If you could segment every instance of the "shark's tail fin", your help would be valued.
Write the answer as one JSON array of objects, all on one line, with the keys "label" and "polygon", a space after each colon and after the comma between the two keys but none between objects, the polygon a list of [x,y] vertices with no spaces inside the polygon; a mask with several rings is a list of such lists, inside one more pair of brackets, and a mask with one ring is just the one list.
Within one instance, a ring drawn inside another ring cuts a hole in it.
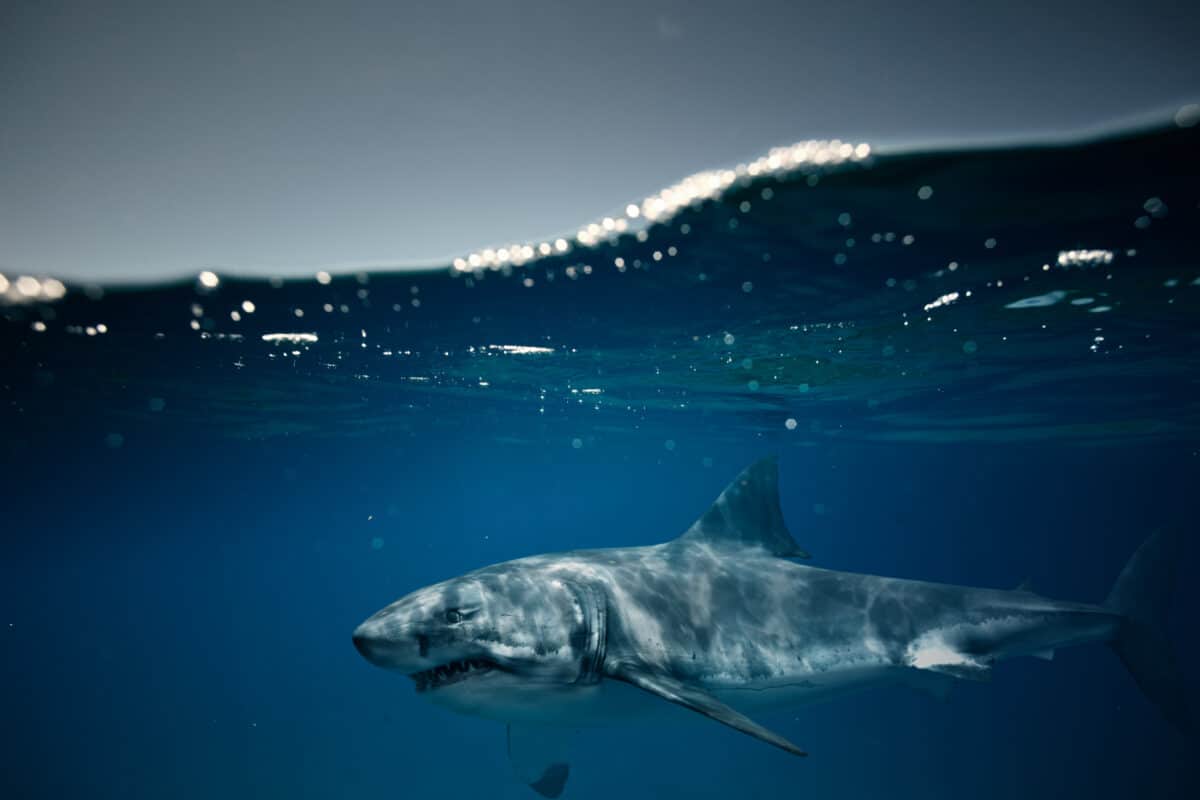
[{"label": "shark's tail fin", "polygon": [[1140,689],[1171,723],[1185,733],[1193,734],[1194,724],[1187,706],[1183,681],[1167,637],[1166,618],[1174,588],[1178,543],[1178,536],[1156,533],[1146,540],[1125,566],[1110,592],[1105,605],[1123,618],[1111,645],[1132,675]]}]

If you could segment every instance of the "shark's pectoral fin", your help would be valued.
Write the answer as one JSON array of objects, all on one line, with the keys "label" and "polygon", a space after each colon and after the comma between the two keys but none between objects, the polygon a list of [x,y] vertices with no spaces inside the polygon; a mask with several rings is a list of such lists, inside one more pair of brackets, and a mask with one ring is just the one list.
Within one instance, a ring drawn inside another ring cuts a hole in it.
[{"label": "shark's pectoral fin", "polygon": [[700,688],[690,686],[671,677],[635,668],[623,667],[611,675],[615,678],[627,682],[661,698],[694,711],[798,756],[807,756],[806,752],[784,738],[760,725],[715,698]]},{"label": "shark's pectoral fin", "polygon": [[527,725],[510,723],[507,727],[507,749],[510,763],[518,777],[540,795],[549,798],[557,798],[562,794],[569,775],[569,766],[566,757],[571,731],[566,728]]}]

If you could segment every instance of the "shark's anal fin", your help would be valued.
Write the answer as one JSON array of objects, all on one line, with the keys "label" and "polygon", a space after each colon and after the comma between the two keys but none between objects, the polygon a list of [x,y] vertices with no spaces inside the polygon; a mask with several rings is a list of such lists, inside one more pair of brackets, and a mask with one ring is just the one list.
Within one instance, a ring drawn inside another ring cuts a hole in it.
[{"label": "shark's anal fin", "polygon": [[668,701],[690,709],[797,756],[806,756],[807,752],[716,699],[702,689],[688,685],[674,678],[633,667],[622,666],[611,676],[626,682]]},{"label": "shark's anal fin", "polygon": [[567,728],[527,725],[510,723],[507,727],[507,750],[510,763],[518,777],[543,798],[557,798],[562,794],[569,776],[570,767],[566,759],[566,752],[571,731]]},{"label": "shark's anal fin", "polygon": [[677,541],[705,543],[728,547],[761,548],[775,556],[786,557],[809,558],[810,554],[798,545],[786,528],[780,505],[778,486],[778,466],[776,458],[771,456],[750,465],[727,486],[712,505]]}]

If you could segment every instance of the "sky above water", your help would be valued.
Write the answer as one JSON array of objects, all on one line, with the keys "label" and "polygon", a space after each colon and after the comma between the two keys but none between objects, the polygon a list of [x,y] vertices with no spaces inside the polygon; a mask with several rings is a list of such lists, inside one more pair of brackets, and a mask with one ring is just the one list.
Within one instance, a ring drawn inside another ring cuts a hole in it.
[{"label": "sky above water", "polygon": [[835,137],[881,145],[1025,137],[1086,131],[1147,112],[1169,112],[1200,95],[1200,13],[1163,0],[1096,4],[1064,1],[998,3],[989,8],[949,1],[901,5],[881,0],[832,3],[621,1],[605,3],[519,2],[353,3],[5,3],[0,21],[0,271],[99,281],[160,279],[208,270],[252,274],[307,274],[316,270],[441,264],[478,247],[556,235],[625,206],[698,169],[729,164],[799,139]]}]

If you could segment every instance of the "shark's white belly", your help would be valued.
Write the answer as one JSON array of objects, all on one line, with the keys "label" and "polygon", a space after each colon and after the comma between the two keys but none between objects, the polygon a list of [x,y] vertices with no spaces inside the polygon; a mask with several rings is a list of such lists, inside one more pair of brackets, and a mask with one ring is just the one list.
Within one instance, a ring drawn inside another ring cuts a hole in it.
[{"label": "shark's white belly", "polygon": [[879,663],[849,667],[817,674],[800,675],[759,684],[715,686],[709,688],[710,693],[735,708],[747,711],[780,709],[821,701],[861,689],[901,682],[906,670]]},{"label": "shark's white belly", "polygon": [[[536,683],[517,679],[505,674],[494,673],[452,685],[430,693],[429,700],[457,712],[509,722],[574,725],[606,725],[633,718],[658,717],[690,719],[694,713],[663,701],[642,690],[622,681],[606,678],[594,684],[566,686]],[[728,681],[706,686],[710,693],[737,709],[747,711],[782,709],[822,700],[860,689],[902,681],[904,670],[879,663],[856,666],[814,674],[801,674],[754,682],[736,683]]]}]

